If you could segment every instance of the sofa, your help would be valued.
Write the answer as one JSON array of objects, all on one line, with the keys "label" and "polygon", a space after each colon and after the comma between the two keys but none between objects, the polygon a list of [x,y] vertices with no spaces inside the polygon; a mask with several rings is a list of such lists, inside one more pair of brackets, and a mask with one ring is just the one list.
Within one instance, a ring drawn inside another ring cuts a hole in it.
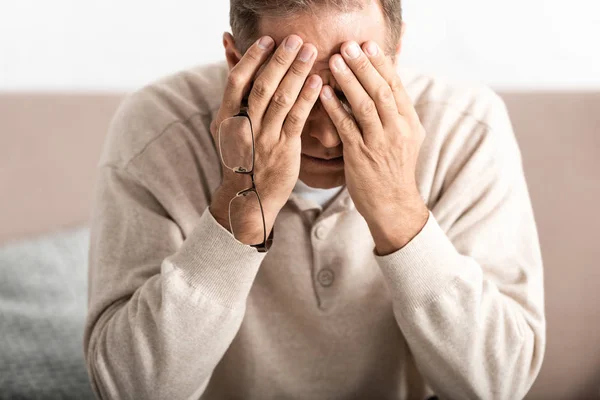
[{"label": "sofa", "polygon": [[[124,93],[0,93],[0,398],[92,398],[83,361],[82,331],[86,308],[88,224],[97,162],[110,119]],[[543,367],[527,399],[600,399],[600,250],[597,230],[600,220],[600,92],[500,92],[508,107],[520,146],[540,237],[544,261],[547,326],[547,343]]]}]

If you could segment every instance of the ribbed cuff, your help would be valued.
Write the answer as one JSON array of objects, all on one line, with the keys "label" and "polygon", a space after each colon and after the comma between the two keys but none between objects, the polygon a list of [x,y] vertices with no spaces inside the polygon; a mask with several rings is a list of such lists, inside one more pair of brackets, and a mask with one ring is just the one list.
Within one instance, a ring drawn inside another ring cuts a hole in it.
[{"label": "ribbed cuff", "polygon": [[181,270],[183,278],[187,281],[190,286],[200,289],[205,296],[209,296],[221,304],[230,308],[246,299],[256,276],[260,265],[267,253],[260,253],[254,248],[240,242],[227,230],[216,221],[207,206],[201,217],[197,226],[186,240],[178,252],[168,258],[176,270]]},{"label": "ribbed cuff", "polygon": [[413,310],[424,304],[431,302],[446,290],[461,273],[461,268],[465,268],[460,255],[439,225],[430,211],[428,221],[419,234],[412,239],[405,247],[389,255],[379,256],[373,249],[373,254],[389,284],[394,300],[404,308]]}]

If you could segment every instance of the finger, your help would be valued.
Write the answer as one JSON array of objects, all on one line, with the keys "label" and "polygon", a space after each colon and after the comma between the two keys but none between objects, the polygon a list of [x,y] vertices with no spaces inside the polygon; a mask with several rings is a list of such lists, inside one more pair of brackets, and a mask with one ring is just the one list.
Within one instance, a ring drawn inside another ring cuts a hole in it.
[{"label": "finger", "polygon": [[340,50],[347,64],[353,72],[355,76],[371,98],[375,103],[379,115],[384,126],[395,122],[398,117],[398,108],[392,90],[387,82],[373,65],[356,42],[352,41],[344,44]]},{"label": "finger", "polygon": [[392,61],[385,54],[375,41],[369,41],[363,44],[363,48],[364,52],[374,67],[386,81],[391,89],[395,99],[397,107],[399,113],[407,117],[412,117],[416,116],[416,112],[409,96],[404,86]]},{"label": "finger", "polygon": [[260,123],[269,104],[274,93],[280,84],[297,55],[302,45],[302,39],[296,35],[289,35],[277,49],[260,74],[254,82],[249,98],[249,111],[254,123]]},{"label": "finger", "polygon": [[239,112],[242,99],[256,73],[272,51],[274,44],[274,40],[268,36],[265,36],[256,41],[246,52],[240,60],[231,70],[229,74],[218,118],[219,121],[232,116]]},{"label": "finger", "polygon": [[318,98],[322,85],[322,80],[320,76],[315,74],[308,78],[296,102],[288,113],[282,128],[282,137],[286,137],[291,138],[296,137],[300,137],[306,121]]},{"label": "finger", "polygon": [[352,146],[362,143],[363,139],[359,128],[351,114],[344,108],[340,100],[335,95],[335,94],[330,86],[325,85],[322,89],[320,97],[322,105],[330,117],[336,128],[344,146]]},{"label": "finger", "polygon": [[[278,87],[272,97],[262,123],[265,126],[282,126],[290,110],[295,103],[304,85],[316,58],[317,50],[315,46],[310,44],[305,44],[300,51]],[[281,132],[281,128],[276,131]]]},{"label": "finger", "polygon": [[363,134],[375,130],[380,130],[382,125],[378,111],[374,101],[365,90],[352,71],[347,65],[341,55],[337,54],[330,58],[330,68],[337,83],[344,93],[352,109],[352,113],[363,130]]}]

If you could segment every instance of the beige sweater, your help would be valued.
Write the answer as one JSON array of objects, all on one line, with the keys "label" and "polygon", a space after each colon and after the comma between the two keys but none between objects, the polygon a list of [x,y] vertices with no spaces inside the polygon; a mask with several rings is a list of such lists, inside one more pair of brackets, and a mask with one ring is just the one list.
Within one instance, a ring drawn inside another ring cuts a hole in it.
[{"label": "beige sweater", "polygon": [[417,168],[418,187],[431,212],[426,226],[406,247],[386,256],[378,257],[368,228],[345,188],[324,208],[294,192],[274,223],[275,244],[266,255],[239,242],[215,220],[207,208],[221,178],[221,165],[208,127],[219,106],[227,73],[225,63],[191,68],[163,78],[131,94],[115,113],[98,167],[89,258],[89,311],[83,343],[93,390],[104,399],[422,399],[433,393],[448,399],[519,399],[528,391],[540,369],[545,347],[543,272],[538,238],[517,144],[503,101],[488,88],[457,86],[401,68],[400,73],[427,132]]}]

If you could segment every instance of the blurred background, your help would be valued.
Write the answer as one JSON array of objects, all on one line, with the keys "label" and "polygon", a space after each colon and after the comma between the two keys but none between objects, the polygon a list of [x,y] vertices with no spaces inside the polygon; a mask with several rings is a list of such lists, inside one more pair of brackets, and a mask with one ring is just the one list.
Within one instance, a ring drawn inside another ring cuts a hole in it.
[{"label": "blurred background", "polygon": [[[223,60],[222,33],[228,29],[229,1],[183,0],[172,1],[56,0],[49,2],[26,0],[15,2],[0,0],[0,398],[91,398],[82,355],[82,330],[86,309],[88,222],[97,162],[108,124],[123,96],[163,76],[197,65]],[[600,248],[598,241],[600,182],[600,19],[600,3],[590,0],[502,0],[404,0],[404,18],[407,24],[401,63],[434,75],[491,86],[502,96],[508,107],[520,147],[540,235],[544,259],[548,327],[545,363],[529,399],[600,399]]]},{"label": "blurred background", "polygon": [[[116,91],[134,89],[160,76],[197,63],[222,60],[221,36],[223,31],[228,30],[229,1],[179,0],[174,2],[131,0],[124,1],[56,0],[49,2],[26,0],[11,2],[2,0],[0,8],[0,90],[7,91],[37,90]],[[600,89],[600,54],[595,43],[600,37],[600,4],[591,0],[572,0],[567,3],[557,0],[451,0],[405,0],[403,8],[407,29],[403,58],[405,63],[418,66],[426,71],[453,77],[478,80],[498,88],[517,89]]]}]

